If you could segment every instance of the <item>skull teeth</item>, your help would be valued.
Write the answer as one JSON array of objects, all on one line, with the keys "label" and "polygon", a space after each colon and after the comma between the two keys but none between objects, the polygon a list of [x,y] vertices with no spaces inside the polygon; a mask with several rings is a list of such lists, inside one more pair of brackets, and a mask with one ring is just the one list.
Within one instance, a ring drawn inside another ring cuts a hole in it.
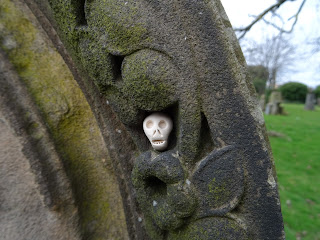
[{"label": "skull teeth", "polygon": [[159,145],[164,143],[166,141],[162,140],[152,140],[152,143],[156,145]]}]

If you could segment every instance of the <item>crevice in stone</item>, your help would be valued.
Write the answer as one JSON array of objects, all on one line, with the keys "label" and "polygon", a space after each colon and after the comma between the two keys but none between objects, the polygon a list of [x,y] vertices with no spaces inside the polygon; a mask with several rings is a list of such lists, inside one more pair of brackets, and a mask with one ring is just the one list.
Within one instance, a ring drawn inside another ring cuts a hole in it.
[{"label": "crevice in stone", "polygon": [[124,57],[125,56],[121,56],[111,55],[111,60],[113,64],[113,70],[115,78],[114,78],[116,82],[117,79],[121,79],[122,61],[123,63]]},{"label": "crevice in stone", "polygon": [[147,188],[150,190],[151,194],[151,195],[155,195],[166,196],[167,194],[167,184],[158,178],[154,176],[150,176],[152,177],[148,177],[145,181]]},{"label": "crevice in stone", "polygon": [[77,18],[77,25],[80,26],[86,26],[87,24],[87,22],[85,12],[85,4],[86,0],[79,0],[75,1],[72,1],[74,6],[75,11],[75,15]]},{"label": "crevice in stone", "polygon": [[201,147],[199,151],[198,159],[201,159],[207,155],[214,150],[214,146],[215,148],[212,138],[211,133],[207,119],[203,113],[201,113],[201,117],[202,121],[201,123],[200,138],[200,142],[199,146]]}]

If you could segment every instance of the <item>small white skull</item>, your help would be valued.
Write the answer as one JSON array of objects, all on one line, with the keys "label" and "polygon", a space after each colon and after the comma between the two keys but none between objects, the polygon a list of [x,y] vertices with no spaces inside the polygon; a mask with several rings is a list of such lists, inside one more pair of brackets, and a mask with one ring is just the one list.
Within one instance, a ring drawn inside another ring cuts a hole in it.
[{"label": "small white skull", "polygon": [[172,119],[171,121],[170,117],[165,114],[161,113],[153,113],[146,118],[143,123],[143,127],[144,131],[150,142],[153,148],[158,151],[162,151],[166,149],[168,145],[168,139],[169,135],[172,130],[173,126]]}]

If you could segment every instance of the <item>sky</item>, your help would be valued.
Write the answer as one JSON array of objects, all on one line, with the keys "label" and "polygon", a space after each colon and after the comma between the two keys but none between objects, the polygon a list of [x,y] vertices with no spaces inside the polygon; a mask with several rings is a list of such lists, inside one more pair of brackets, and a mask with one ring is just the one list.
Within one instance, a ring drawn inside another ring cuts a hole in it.
[{"label": "sky", "polygon": [[[292,33],[286,37],[290,38],[290,42],[296,46],[297,55],[291,70],[286,71],[281,74],[278,79],[278,84],[282,84],[286,82],[293,81],[301,82],[312,88],[320,85],[320,52],[314,53],[314,45],[310,44],[316,37],[320,37],[320,0],[307,0],[299,16],[298,21]],[[258,15],[277,1],[274,0],[265,0],[261,1],[253,0],[244,0],[240,1],[230,0],[221,0],[227,14],[234,28],[242,27],[251,23],[254,18],[250,16]],[[243,41],[253,40],[259,42],[268,37],[278,33],[275,28],[261,21],[248,32]],[[297,0],[294,2],[289,1],[283,4],[279,10],[279,14],[285,19],[288,19],[296,13],[302,1],[303,0]],[[292,23],[292,19],[284,25],[285,29],[290,29]],[[271,21],[271,13],[265,18]]]}]

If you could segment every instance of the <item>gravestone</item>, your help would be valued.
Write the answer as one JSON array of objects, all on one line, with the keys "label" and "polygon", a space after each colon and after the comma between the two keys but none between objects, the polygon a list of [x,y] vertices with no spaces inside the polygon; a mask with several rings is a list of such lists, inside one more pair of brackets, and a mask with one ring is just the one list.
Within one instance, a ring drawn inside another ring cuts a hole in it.
[{"label": "gravestone", "polygon": [[314,110],[316,102],[316,98],[314,93],[309,93],[311,92],[307,93],[305,104],[305,105],[304,109],[307,110]]},{"label": "gravestone", "polygon": [[317,98],[317,105],[320,106],[320,98]]},{"label": "gravestone", "polygon": [[[284,239],[283,225],[273,160],[264,125],[264,121],[254,89],[246,70],[246,64],[240,48],[220,1],[193,1],[185,0],[153,1],[95,0],[85,1],[59,0],[37,1],[25,0],[33,11],[64,58],[86,96],[99,125],[113,163],[121,191],[130,239]],[[153,148],[144,132],[143,123],[152,114],[166,115],[172,120],[172,129],[166,148]],[[62,45],[55,31],[63,41]]]},{"label": "gravestone", "polygon": [[270,115],[274,115],[283,114],[283,107],[281,106],[282,100],[281,92],[277,91],[273,91],[270,96],[269,99],[269,101],[265,108],[265,114]]}]

